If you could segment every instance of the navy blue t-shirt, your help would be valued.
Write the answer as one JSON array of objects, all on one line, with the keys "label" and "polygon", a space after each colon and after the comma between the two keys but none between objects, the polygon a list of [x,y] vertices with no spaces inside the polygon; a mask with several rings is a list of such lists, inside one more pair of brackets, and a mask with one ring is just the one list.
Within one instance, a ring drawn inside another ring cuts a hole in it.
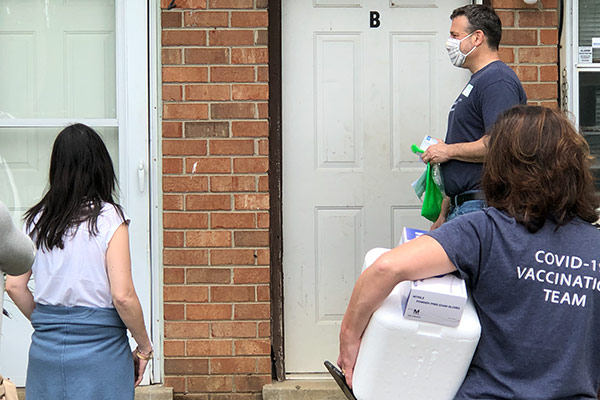
[{"label": "navy blue t-shirt", "polygon": [[[501,61],[494,61],[472,75],[469,82],[451,107],[448,118],[448,125],[445,142],[449,144],[468,142],[472,142],[480,139],[496,120],[499,114],[511,107],[520,104],[526,104],[526,95],[520,82],[513,70]],[[446,194],[451,197],[469,190],[476,190],[480,188],[482,169],[482,163],[472,163],[454,160],[441,164]]]},{"label": "navy blue t-shirt", "polygon": [[529,233],[526,228],[504,213],[494,208],[487,208],[451,220],[427,234],[439,242],[466,282],[481,323],[481,337],[465,380],[456,395],[456,399],[595,399],[600,383],[600,230],[579,218],[557,229],[555,224],[548,222],[535,234]]}]

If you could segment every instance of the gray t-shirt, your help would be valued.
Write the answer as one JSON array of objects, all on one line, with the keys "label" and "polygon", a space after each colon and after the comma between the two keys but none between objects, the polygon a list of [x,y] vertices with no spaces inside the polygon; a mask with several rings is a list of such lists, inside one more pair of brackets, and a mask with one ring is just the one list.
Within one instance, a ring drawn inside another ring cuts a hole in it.
[{"label": "gray t-shirt", "polygon": [[7,208],[4,204],[0,202],[0,232],[1,236],[0,243],[0,274],[3,272],[9,275],[20,275],[29,271],[34,260],[35,253],[35,249],[33,244],[29,237],[19,230],[14,224]]},{"label": "gray t-shirt", "polygon": [[536,234],[529,233],[526,228],[504,213],[494,208],[486,208],[454,219],[428,234],[439,242],[466,282],[479,316],[482,328],[481,338],[466,378],[457,394],[455,399],[488,399],[495,398],[518,399],[595,399],[600,385],[600,263],[600,231],[590,224],[578,218],[561,228],[548,221]]}]

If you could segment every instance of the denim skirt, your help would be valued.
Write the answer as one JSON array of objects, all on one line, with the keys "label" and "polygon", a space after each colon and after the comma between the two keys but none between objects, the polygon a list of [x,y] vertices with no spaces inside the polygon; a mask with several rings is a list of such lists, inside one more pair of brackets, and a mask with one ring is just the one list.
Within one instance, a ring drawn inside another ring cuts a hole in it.
[{"label": "denim skirt", "polygon": [[76,400],[91,399],[95,400],[134,399],[134,376],[133,361],[124,323],[114,308],[67,307],[36,304],[31,320],[34,330],[30,347],[26,386],[26,400]]}]

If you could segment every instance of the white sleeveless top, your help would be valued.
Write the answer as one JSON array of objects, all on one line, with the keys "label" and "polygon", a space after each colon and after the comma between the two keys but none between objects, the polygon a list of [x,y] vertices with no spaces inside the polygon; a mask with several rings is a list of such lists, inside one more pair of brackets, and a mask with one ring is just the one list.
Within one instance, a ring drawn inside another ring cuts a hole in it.
[{"label": "white sleeveless top", "polygon": [[[123,222],[115,208],[110,204],[104,202],[102,210],[97,220],[98,236],[90,236],[86,223],[81,224],[76,231],[72,229],[64,238],[64,249],[55,247],[50,251],[42,248],[38,250],[32,268],[35,287],[33,293],[35,302],[47,305],[80,306],[106,308],[114,308],[111,295],[106,263],[106,251],[109,243],[116,230]],[[130,221],[126,216],[126,223]]]}]

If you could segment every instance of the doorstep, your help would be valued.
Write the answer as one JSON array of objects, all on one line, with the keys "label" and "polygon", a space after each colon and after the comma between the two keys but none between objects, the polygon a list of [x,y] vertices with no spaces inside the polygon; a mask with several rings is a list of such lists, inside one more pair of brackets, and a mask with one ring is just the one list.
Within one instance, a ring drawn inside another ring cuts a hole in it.
[{"label": "doorstep", "polygon": [[281,382],[276,382],[263,386],[263,400],[346,400],[346,398],[335,382],[331,379],[313,380],[288,380]]},{"label": "doorstep", "polygon": [[[150,385],[148,386],[143,386],[135,388],[135,400],[173,400],[173,388],[160,385]],[[19,400],[25,400],[25,388],[18,388],[17,391]],[[86,398],[81,400],[87,400]]]}]

